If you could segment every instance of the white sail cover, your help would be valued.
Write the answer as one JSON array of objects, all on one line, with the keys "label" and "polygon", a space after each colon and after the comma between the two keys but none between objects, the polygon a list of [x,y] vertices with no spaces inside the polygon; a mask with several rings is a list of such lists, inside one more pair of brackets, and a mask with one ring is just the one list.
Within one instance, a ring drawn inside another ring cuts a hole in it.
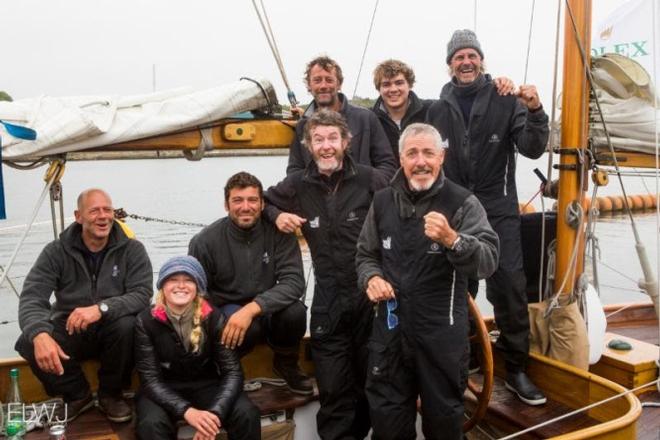
[{"label": "white sail cover", "polygon": [[594,99],[590,105],[591,120],[590,127],[590,135],[595,148],[609,149],[602,121],[604,119],[614,148],[651,154],[655,154],[657,138],[656,132],[660,127],[660,114],[653,84],[648,74],[640,65],[628,58],[615,54],[608,54],[592,60],[592,72],[603,117],[599,114]]},{"label": "white sail cover", "polygon": [[[615,148],[652,154],[656,153],[656,133],[660,126],[660,113],[656,99],[656,90],[654,86],[660,78],[660,61],[657,52],[660,47],[660,32],[653,30],[654,23],[660,26],[660,6],[656,0],[631,0],[623,5],[595,27],[596,31],[592,34],[592,67],[598,95],[603,114],[612,143]],[[597,148],[607,148],[607,140],[593,101],[591,105],[591,133],[592,140]],[[647,71],[655,75],[656,81]]]},{"label": "white sail cover", "polygon": [[265,80],[260,81],[261,86],[251,81],[244,80],[201,91],[193,91],[190,87],[143,95],[119,96],[40,97],[0,103],[0,120],[33,128],[37,133],[37,139],[32,141],[13,138],[0,123],[3,159],[13,160],[28,156],[43,156],[81,150],[128,141],[195,127],[213,122],[240,112],[264,108],[270,103],[277,103],[271,83]]}]

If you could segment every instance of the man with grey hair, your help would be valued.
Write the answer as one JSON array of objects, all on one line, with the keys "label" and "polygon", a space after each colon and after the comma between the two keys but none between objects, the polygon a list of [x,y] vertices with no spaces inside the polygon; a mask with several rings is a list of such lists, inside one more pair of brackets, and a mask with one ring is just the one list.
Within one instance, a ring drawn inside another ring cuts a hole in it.
[{"label": "man with grey hair", "polygon": [[[448,178],[473,192],[483,205],[488,215],[488,220],[500,238],[501,256],[498,269],[486,282],[488,300],[493,304],[495,317],[500,333],[495,347],[503,354],[507,371],[506,386],[528,405],[545,404],[546,397],[531,381],[525,372],[529,348],[529,320],[523,268],[517,193],[515,174],[517,152],[533,160],[544,153],[549,133],[548,118],[543,109],[536,88],[531,85],[521,85],[516,95],[501,96],[497,94],[490,76],[484,73],[484,55],[475,33],[467,29],[455,31],[447,47],[447,62],[453,79],[443,87],[440,99],[428,110],[427,121],[436,127],[449,142],[445,171]],[[475,294],[479,284],[474,280],[470,287],[471,294]]]},{"label": "man with grey hair", "polygon": [[466,190],[445,178],[442,169],[445,152],[439,133],[431,125],[416,123],[405,128],[399,141],[401,167],[388,187],[376,193],[358,240],[356,260],[359,284],[377,306],[369,347],[369,358],[366,392],[369,403],[375,438],[386,439],[415,438],[416,400],[421,397],[422,430],[426,438],[462,439],[463,401],[467,372],[468,338],[467,279],[488,277],[497,267],[499,239],[488,223],[484,209],[476,198]]},{"label": "man with grey hair", "polygon": [[[133,333],[136,315],[148,306],[152,295],[153,281],[152,267],[144,246],[128,235],[115,220],[111,197],[101,189],[89,189],[80,194],[73,224],[63,231],[60,237],[46,246],[26,277],[19,303],[19,324],[22,331],[15,348],[28,362],[33,372],[41,381],[50,396],[61,395],[67,405],[67,422],[94,404],[90,388],[81,367],[81,361],[91,358],[99,358],[101,365],[99,372],[98,406],[111,422],[123,422],[132,419],[132,409],[122,397],[122,388],[129,385],[133,368]],[[50,299],[53,292],[56,302],[51,304]]]}]

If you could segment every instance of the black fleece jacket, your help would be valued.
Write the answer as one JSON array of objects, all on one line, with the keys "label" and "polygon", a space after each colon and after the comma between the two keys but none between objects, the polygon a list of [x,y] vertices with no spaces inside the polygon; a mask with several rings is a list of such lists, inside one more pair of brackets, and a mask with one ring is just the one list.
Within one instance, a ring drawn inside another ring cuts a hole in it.
[{"label": "black fleece jacket", "polygon": [[189,245],[189,254],[197,258],[204,268],[208,279],[208,292],[210,300],[214,305],[219,306],[229,303],[244,305],[253,300],[261,307],[262,314],[267,315],[281,310],[301,298],[304,288],[303,263],[296,236],[280,233],[273,224],[262,218],[251,228],[247,230],[237,227],[228,216],[213,223],[194,236]]},{"label": "black fleece jacket", "polygon": [[399,159],[399,148],[398,144],[401,132],[408,126],[413,123],[418,123],[425,122],[427,112],[431,105],[435,102],[434,100],[420,99],[414,92],[409,91],[409,105],[399,127],[389,116],[384,107],[382,98],[379,97],[372,109],[378,118],[390,143],[394,157],[398,167]]},{"label": "black fleece jacket", "polygon": [[[112,228],[102,261],[96,274],[91,274],[85,256],[86,250],[81,238],[82,226],[75,222],[62,232],[59,238],[46,245],[28,274],[24,284],[19,303],[19,324],[24,335],[30,341],[41,332],[52,334],[53,328],[52,319],[68,316],[75,308],[88,306],[102,302],[108,304],[108,311],[104,313],[103,320],[112,321],[127,315],[135,315],[149,306],[153,291],[153,276],[151,263],[144,247],[138,240],[128,238],[116,221]],[[54,291],[56,301],[51,307],[50,298]]]}]

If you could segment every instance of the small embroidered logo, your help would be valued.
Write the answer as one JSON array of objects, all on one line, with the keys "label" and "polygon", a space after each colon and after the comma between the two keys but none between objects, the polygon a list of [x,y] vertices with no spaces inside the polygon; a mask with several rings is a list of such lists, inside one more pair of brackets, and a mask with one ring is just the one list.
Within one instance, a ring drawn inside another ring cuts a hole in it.
[{"label": "small embroidered logo", "polygon": [[262,262],[263,264],[267,264],[271,261],[270,260],[269,256],[267,252],[264,252],[263,256],[262,257]]},{"label": "small embroidered logo", "polygon": [[117,265],[114,265],[112,269],[112,277],[117,277],[119,274],[119,269]]},{"label": "small embroidered logo", "polygon": [[496,134],[492,134],[489,140],[489,143],[499,143],[500,141],[499,136]]},{"label": "small embroidered logo", "polygon": [[391,236],[389,236],[382,240],[382,245],[383,249],[390,250],[391,248]]},{"label": "small embroidered logo", "polygon": [[349,221],[349,222],[358,220],[358,218],[355,212],[354,211],[350,211],[348,215],[347,221]]},{"label": "small embroidered logo", "polygon": [[319,228],[320,224],[320,220],[319,216],[316,216],[314,219],[310,220],[309,224],[310,228]]},{"label": "small embroidered logo", "polygon": [[440,245],[440,244],[436,242],[432,242],[429,247],[426,253],[429,254],[440,254],[444,253],[444,247]]}]

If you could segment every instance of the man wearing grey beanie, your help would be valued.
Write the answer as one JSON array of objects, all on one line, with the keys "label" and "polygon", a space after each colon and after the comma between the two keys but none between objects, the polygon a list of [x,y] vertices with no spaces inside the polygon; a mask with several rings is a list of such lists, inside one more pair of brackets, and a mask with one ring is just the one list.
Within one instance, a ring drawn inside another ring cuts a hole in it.
[{"label": "man wearing grey beanie", "polygon": [[[539,405],[546,402],[545,396],[531,381],[525,372],[529,348],[529,320],[525,288],[526,282],[523,270],[517,192],[515,178],[516,152],[532,159],[540,157],[545,151],[549,133],[548,118],[543,109],[535,85],[521,85],[515,95],[500,96],[496,91],[491,76],[485,73],[483,51],[475,33],[467,29],[455,31],[447,46],[446,60],[452,78],[442,89],[440,100],[429,109],[426,120],[438,129],[449,145],[445,159],[444,170],[448,178],[473,192],[485,208],[491,225],[498,234],[500,241],[500,260],[498,269],[486,282],[488,299],[494,306],[495,320],[501,332],[496,347],[504,357],[506,368],[506,386],[528,405]],[[473,282],[469,292],[475,295],[478,284]]]}]

